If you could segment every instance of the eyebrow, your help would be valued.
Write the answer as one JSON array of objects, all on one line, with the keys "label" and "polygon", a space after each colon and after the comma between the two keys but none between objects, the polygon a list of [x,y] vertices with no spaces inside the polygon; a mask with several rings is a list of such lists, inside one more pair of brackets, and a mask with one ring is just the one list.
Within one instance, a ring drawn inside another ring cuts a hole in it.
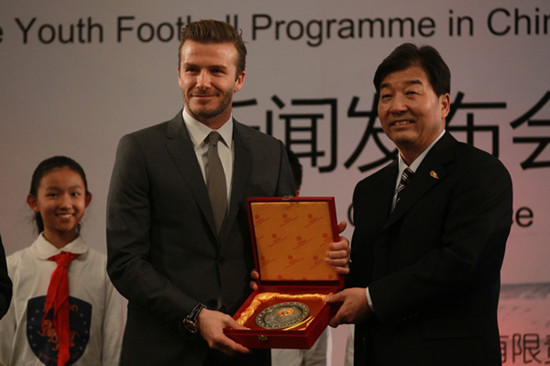
[{"label": "eyebrow", "polygon": [[[406,86],[415,85],[421,85],[423,84],[421,80],[417,79],[412,79],[414,80],[409,80],[404,82],[405,85],[406,83]],[[388,88],[390,87],[390,83],[382,83],[380,87],[380,89],[382,89],[388,87]]]},{"label": "eyebrow", "polygon": [[[58,191],[63,189],[57,186],[49,186],[44,188],[47,190],[54,190]],[[79,189],[84,190],[85,188],[83,186],[79,185],[75,185],[68,187],[69,190],[74,189]]]},{"label": "eyebrow", "polygon": [[[228,68],[224,65],[220,65],[214,64],[216,65],[211,65],[205,66],[209,69],[215,68],[224,69],[224,70]],[[195,63],[191,63],[187,62],[185,63],[184,63],[181,65],[185,68],[186,67],[201,67],[201,66]]]}]

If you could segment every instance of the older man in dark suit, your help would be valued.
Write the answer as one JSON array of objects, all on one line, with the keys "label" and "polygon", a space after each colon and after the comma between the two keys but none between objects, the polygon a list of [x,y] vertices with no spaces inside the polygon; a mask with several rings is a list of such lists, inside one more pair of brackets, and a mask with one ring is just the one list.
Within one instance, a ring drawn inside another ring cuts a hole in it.
[{"label": "older man in dark suit", "polygon": [[458,365],[501,365],[497,311],[500,283],[500,272],[506,244],[512,221],[512,182],[506,168],[493,156],[454,139],[445,129],[445,119],[450,109],[450,71],[436,50],[428,46],[418,48],[411,44],[404,44],[394,50],[379,66],[374,77],[374,84],[379,98],[378,113],[384,132],[397,146],[398,160],[360,182],[356,187],[353,200],[355,228],[352,240],[351,270],[346,289],[329,300],[344,303],[330,324],[356,323],[355,344],[355,365]]},{"label": "older man in dark suit", "polygon": [[[247,197],[294,195],[295,189],[284,145],[279,141],[235,121],[232,116],[232,96],[244,85],[246,49],[239,33],[227,23],[211,20],[189,23],[182,31],[178,69],[178,79],[184,99],[184,109],[171,120],[124,136],[119,145],[108,197],[107,237],[108,241],[108,272],[115,286],[129,300],[128,317],[123,343],[121,365],[266,365],[270,363],[269,350],[250,350],[226,337],[222,330],[227,327],[243,328],[230,317],[250,292],[248,285],[253,264],[245,201]],[[348,245],[345,239],[333,245],[326,262],[337,267],[341,273],[347,273]]]}]

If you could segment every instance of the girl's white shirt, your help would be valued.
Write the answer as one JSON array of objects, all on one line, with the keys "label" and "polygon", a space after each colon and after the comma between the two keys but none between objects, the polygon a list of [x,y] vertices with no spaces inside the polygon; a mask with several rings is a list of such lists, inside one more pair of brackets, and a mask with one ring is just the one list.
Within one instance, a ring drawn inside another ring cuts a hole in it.
[{"label": "girl's white shirt", "polygon": [[44,365],[37,357],[29,344],[27,328],[28,309],[29,299],[46,295],[51,275],[57,266],[55,262],[47,259],[63,251],[81,255],[72,261],[69,270],[69,295],[91,305],[91,319],[89,339],[83,353],[74,366],[111,365],[118,365],[122,339],[126,317],[126,301],[114,288],[106,272],[106,256],[88,247],[80,236],[59,250],[40,234],[31,246],[16,252],[7,257],[8,272],[13,284],[13,298],[8,313],[0,321],[0,366],[24,365],[28,366],[33,365],[40,366]]}]

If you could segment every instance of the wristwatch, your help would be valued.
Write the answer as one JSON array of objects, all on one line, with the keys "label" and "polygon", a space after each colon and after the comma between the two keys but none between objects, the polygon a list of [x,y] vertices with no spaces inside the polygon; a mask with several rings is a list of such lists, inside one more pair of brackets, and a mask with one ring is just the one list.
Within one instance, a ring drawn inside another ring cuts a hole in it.
[{"label": "wristwatch", "polygon": [[198,330],[197,325],[197,320],[200,313],[206,306],[204,304],[198,303],[192,310],[189,314],[188,316],[183,319],[183,325],[185,329],[192,333],[197,333]]}]

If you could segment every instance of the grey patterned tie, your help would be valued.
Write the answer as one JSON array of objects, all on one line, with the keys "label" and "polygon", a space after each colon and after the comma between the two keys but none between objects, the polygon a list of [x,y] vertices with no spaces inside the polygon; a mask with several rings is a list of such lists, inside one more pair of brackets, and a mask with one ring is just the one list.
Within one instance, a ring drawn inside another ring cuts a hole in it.
[{"label": "grey patterned tie", "polygon": [[207,186],[214,216],[217,231],[220,231],[225,218],[227,207],[227,192],[225,176],[222,164],[218,154],[217,144],[220,137],[219,132],[212,131],[208,137],[207,166],[206,171],[206,176]]},{"label": "grey patterned tie", "polygon": [[396,205],[399,200],[400,200],[402,191],[406,187],[414,173],[411,169],[407,167],[403,172],[398,186],[396,190],[397,197],[396,198]]}]

